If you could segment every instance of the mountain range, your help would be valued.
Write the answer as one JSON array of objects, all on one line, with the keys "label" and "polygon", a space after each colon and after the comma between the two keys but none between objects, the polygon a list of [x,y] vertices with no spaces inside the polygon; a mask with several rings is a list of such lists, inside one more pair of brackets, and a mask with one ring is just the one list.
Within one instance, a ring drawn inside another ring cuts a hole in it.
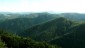
[{"label": "mountain range", "polygon": [[[24,14],[14,13],[1,13],[0,16],[0,29],[4,30],[5,31],[9,31],[3,34],[1,33],[1,40],[3,41],[0,41],[3,45],[4,44],[3,42],[5,42],[6,45],[7,43],[7,47],[11,48],[12,45],[12,48],[20,48],[20,46],[25,44],[26,46],[23,47],[28,48],[26,47],[30,46],[30,48],[43,48],[41,47],[46,48],[85,48],[85,34],[84,36],[85,32],[85,14],[75,13],[66,13],[56,14],[48,13],[44,12],[46,13],[27,13],[29,14],[25,13],[27,14],[22,13]],[[36,40],[34,41],[33,41],[29,43],[29,39],[27,38],[31,38],[32,40]],[[13,35],[15,36],[10,35],[9,33],[15,34]],[[40,42],[40,45],[36,43],[39,42]],[[27,41],[27,45],[26,43],[25,41]],[[43,43],[41,42],[45,42],[45,44]],[[0,31],[2,32],[4,31]],[[31,43],[33,42],[33,44]],[[20,41],[22,42],[19,42]],[[10,43],[11,42],[13,43]],[[16,44],[18,45],[15,45]],[[46,47],[47,46],[49,47]]]}]

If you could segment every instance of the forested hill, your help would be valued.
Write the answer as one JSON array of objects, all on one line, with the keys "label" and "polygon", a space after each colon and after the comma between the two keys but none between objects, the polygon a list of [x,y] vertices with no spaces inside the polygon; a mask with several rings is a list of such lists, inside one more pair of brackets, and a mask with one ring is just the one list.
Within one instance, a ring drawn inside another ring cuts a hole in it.
[{"label": "forested hill", "polygon": [[63,13],[59,14],[43,13],[33,13],[27,14],[29,13],[21,14],[5,13],[0,13],[0,29],[4,29],[2,30],[0,30],[0,48],[60,48],[58,47],[62,48],[60,47],[65,48],[85,48],[85,45],[84,47],[85,43],[85,14],[75,13]]},{"label": "forested hill", "polygon": [[50,41],[50,43],[55,44],[57,44],[63,47],[64,48],[85,48],[85,23],[82,24],[81,24],[71,27],[68,31],[68,33],[61,36],[59,37],[61,38],[57,38],[55,39]]},{"label": "forested hill", "polygon": [[73,22],[65,18],[61,17],[62,18],[58,18],[48,22],[41,24],[38,25],[30,28],[26,30],[26,31],[22,33],[22,36],[30,37],[35,40],[38,41],[46,41],[50,43],[51,44],[55,44],[53,45],[57,44],[57,45],[62,47],[63,48],[85,48],[84,43],[85,45],[85,40],[84,42],[85,38],[84,40],[85,36],[85,23],[79,23]]},{"label": "forested hill", "polygon": [[22,37],[9,33],[5,32],[7,31],[1,30],[0,31],[0,48],[61,48],[56,45],[51,45],[45,42],[37,42],[29,38]]},{"label": "forested hill", "polygon": [[[0,23],[0,28],[3,29],[4,29],[17,34],[22,31],[32,26],[36,26],[34,25],[38,24],[49,21],[50,20],[55,19],[55,16],[59,17],[56,15],[55,15],[44,13],[35,13],[37,14],[33,14],[25,15],[27,14],[19,16],[18,15],[16,16],[15,14],[16,18],[13,18],[14,16],[13,17],[11,15],[10,18],[12,17],[12,18],[14,19],[10,19],[9,18]],[[7,17],[6,15],[5,17]],[[3,19],[5,19],[4,17]],[[17,16],[18,16],[18,17],[17,18]],[[24,17],[23,18],[23,16],[24,16]],[[32,16],[34,17],[31,17]],[[35,18],[35,16],[36,16],[36,17]]]},{"label": "forested hill", "polygon": [[37,25],[28,29],[24,32],[19,35],[26,36],[27,37],[28,36],[36,40],[46,41],[54,38],[57,36],[64,35],[62,34],[68,33],[66,31],[72,26],[76,24],[77,23],[75,23],[71,21],[66,19],[66,18],[60,17],[62,18],[58,18],[47,22],[42,24]]},{"label": "forested hill", "polygon": [[85,14],[73,13],[66,13],[58,14],[54,14],[43,12],[45,13],[25,13],[27,14],[23,13],[24,14],[18,13],[0,13],[0,28],[3,29],[7,30],[16,34],[20,34],[18,33],[26,29],[27,29],[32,26],[34,26],[38,24],[43,24],[41,23],[47,22],[51,20],[56,18],[63,17],[68,19],[72,21],[83,22],[85,21]]}]

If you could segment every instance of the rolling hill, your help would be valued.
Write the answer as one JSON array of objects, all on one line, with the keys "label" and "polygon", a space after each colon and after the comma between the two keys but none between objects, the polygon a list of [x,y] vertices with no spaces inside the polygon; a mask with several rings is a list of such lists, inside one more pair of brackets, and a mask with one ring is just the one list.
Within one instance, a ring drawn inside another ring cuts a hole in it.
[{"label": "rolling hill", "polygon": [[85,48],[84,44],[85,46],[85,23],[82,23],[84,24],[80,24],[72,27],[67,31],[70,33],[62,35],[60,38],[56,38],[56,39],[50,41],[50,43],[55,44],[57,44],[63,47],[64,48]]},{"label": "rolling hill", "polygon": [[[24,30],[32,26],[34,26],[41,23],[46,22],[50,20],[55,19],[55,16],[58,16],[56,15],[54,15],[46,13],[37,13],[35,14],[31,14],[27,15],[29,14],[25,15],[27,14],[23,15],[23,14],[19,16],[16,14],[17,15],[14,14],[16,16],[11,17],[13,16],[9,17],[12,18],[10,17],[14,18],[12,19],[7,18],[6,21],[5,18],[1,18],[1,19],[5,19],[4,20],[3,22],[0,22],[0,28],[6,30],[10,31],[8,32],[14,32],[12,33],[18,34]],[[13,17],[18,16],[15,18]],[[7,17],[7,16],[6,15],[6,17]],[[36,16],[36,17],[35,18],[35,16]],[[13,15],[13,14],[12,14],[12,15]]]},{"label": "rolling hill", "polygon": [[47,22],[42,24],[37,25],[27,29],[26,31],[21,33],[20,36],[22,33],[22,36],[30,37],[36,40],[45,41],[51,40],[52,39],[56,37],[57,36],[63,35],[64,34],[68,32],[66,32],[68,28],[69,29],[72,25],[75,25],[75,23],[71,21],[66,19],[67,18],[60,17],[62,18],[58,18]]},{"label": "rolling hill", "polygon": [[[48,44],[57,45],[63,48],[85,48],[84,44],[85,46],[85,14],[73,13],[66,13],[58,14],[42,13],[36,13],[26,14],[28,13],[24,14],[17,14],[7,13],[5,14],[0,14],[0,29],[6,30],[10,33],[17,34],[13,36],[9,36],[8,34],[0,35],[1,36],[0,39],[1,37],[0,43],[2,46],[2,47],[7,45],[7,47],[11,47],[11,46],[16,48],[16,47],[20,48],[21,45],[22,45],[24,44],[27,46],[24,46],[25,47],[28,47],[28,45],[38,48],[40,45],[40,48],[41,48],[42,44],[44,47],[42,48],[46,48],[44,45],[52,47],[52,48],[56,46],[52,46]],[[33,44],[31,44],[31,41],[29,45],[28,37],[32,38],[33,40],[38,41],[39,45],[38,43],[37,45],[37,42],[33,42]],[[42,43],[39,43],[40,42],[44,42],[44,41],[49,43],[50,44],[44,43],[46,44]],[[18,41],[17,45],[14,44]],[[24,42],[27,41],[27,44],[26,43],[22,43]],[[15,36],[18,35],[20,36]],[[19,42],[20,41],[22,42]],[[10,43],[11,42],[13,43]],[[20,43],[20,45],[20,46],[19,45]]]}]

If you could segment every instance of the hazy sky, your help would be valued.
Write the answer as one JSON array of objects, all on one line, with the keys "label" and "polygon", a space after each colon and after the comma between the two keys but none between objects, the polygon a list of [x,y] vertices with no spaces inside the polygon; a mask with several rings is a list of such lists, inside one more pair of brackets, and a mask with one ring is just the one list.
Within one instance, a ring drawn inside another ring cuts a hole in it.
[{"label": "hazy sky", "polygon": [[0,12],[4,11],[5,12],[72,12],[85,13],[85,0],[0,0]]}]

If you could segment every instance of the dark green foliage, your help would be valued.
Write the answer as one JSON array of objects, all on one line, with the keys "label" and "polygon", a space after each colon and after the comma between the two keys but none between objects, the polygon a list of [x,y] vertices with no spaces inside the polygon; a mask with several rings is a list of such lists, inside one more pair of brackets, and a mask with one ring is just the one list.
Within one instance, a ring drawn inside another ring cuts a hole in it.
[{"label": "dark green foliage", "polygon": [[66,19],[61,17],[62,18],[58,18],[54,20],[41,24],[38,25],[28,29],[25,33],[25,35],[30,37],[38,41],[46,41],[51,43],[52,44],[56,44],[62,47],[63,48],[85,48],[84,44],[85,46],[85,40],[84,42],[85,38],[85,23],[75,23]]},{"label": "dark green foliage", "polygon": [[38,40],[42,41],[46,41],[51,40],[51,39],[56,37],[57,36],[64,35],[62,34],[67,33],[66,30],[70,28],[74,23],[62,17],[60,18],[58,18],[48,22],[41,24],[38,25],[33,27],[26,30],[26,32],[24,32],[23,31],[22,36],[28,36],[34,39],[40,41]]},{"label": "dark green foliage", "polygon": [[57,46],[51,45],[45,42],[37,42],[29,38],[22,37],[11,34],[4,32],[6,31],[0,30],[0,37],[1,39],[0,44],[0,48],[7,48],[5,47],[10,48],[59,48]]},{"label": "dark green foliage", "polygon": [[53,39],[55,40],[49,41],[53,44],[57,44],[63,47],[64,48],[85,48],[85,24],[80,24],[75,26],[74,26],[69,29],[68,31],[69,33],[65,35],[61,35],[63,36],[57,39]]},{"label": "dark green foliage", "polygon": [[7,48],[5,43],[1,41],[0,42],[0,48]]},{"label": "dark green foliage", "polygon": [[[10,31],[14,31],[13,32],[7,33],[7,32],[7,31],[0,30],[0,48],[60,48],[58,46],[62,46],[60,47],[65,48],[85,48],[85,25],[84,20],[85,22],[85,14],[72,13],[56,14],[51,14],[44,12],[46,13],[39,13],[23,14],[0,14],[0,28],[6,30],[8,30],[8,32]],[[43,41],[44,42],[37,42],[36,41],[37,41]],[[60,16],[62,18],[56,18]],[[28,38],[26,37],[31,37],[29,38]],[[56,45],[56,44],[59,45],[57,46]],[[13,33],[15,34],[10,34]],[[20,37],[23,36],[25,37]],[[29,39],[31,38],[32,38],[33,39]],[[35,41],[33,40],[37,40]],[[63,18],[64,17],[66,18]],[[70,21],[71,20],[73,21]],[[76,22],[73,22],[74,21]],[[19,35],[21,36],[18,36]],[[46,43],[47,42],[49,42],[47,43]],[[53,45],[50,45],[51,44]],[[45,41],[44,43],[45,40],[46,42]]]},{"label": "dark green foliage", "polygon": [[[46,22],[55,18],[54,16],[58,16],[56,15],[55,15],[47,13],[35,13],[33,14],[23,14],[25,15],[21,14],[22,15],[18,14],[8,14],[12,17],[8,17],[9,18],[12,18],[13,15],[14,18],[13,19],[6,19],[5,21],[1,22],[0,23],[0,28],[6,30],[7,30],[16,34],[19,34],[24,30],[36,25],[36,24],[40,24],[41,23]],[[6,18],[7,18],[7,16],[5,16]],[[14,15],[15,15],[15,16],[14,17]],[[18,16],[18,17],[17,18],[17,16]],[[34,17],[31,17],[32,16]]]}]

